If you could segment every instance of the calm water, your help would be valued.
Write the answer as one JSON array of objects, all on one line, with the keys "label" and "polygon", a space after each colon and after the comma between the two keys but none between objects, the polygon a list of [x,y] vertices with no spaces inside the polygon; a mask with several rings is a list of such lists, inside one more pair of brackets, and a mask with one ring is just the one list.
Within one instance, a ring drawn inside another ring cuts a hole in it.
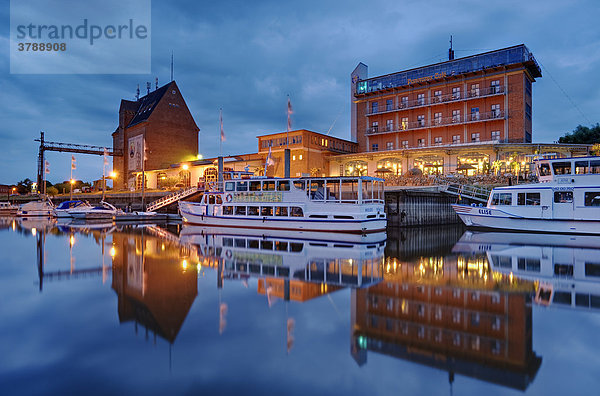
[{"label": "calm water", "polygon": [[[600,330],[600,238],[491,233],[470,233],[454,226],[391,232],[384,243],[377,234],[370,240],[322,241],[256,236],[204,235],[200,229],[171,227],[55,226],[43,222],[3,219],[0,240],[4,258],[0,266],[0,389],[3,394],[92,393],[168,393],[355,394],[564,394],[595,394],[600,384]],[[315,235],[296,235],[310,240]]]}]

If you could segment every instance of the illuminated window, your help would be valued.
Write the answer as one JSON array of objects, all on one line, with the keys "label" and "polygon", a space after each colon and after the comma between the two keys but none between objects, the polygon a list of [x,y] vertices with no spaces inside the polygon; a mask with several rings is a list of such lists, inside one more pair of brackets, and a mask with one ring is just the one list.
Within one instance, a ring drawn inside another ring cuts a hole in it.
[{"label": "illuminated window", "polygon": [[294,161],[296,160],[296,156],[294,154],[292,157],[293,162]]},{"label": "illuminated window", "polygon": [[408,117],[403,117],[401,120],[401,130],[405,130],[408,129]]},{"label": "illuminated window", "polygon": [[303,155],[301,153],[299,156],[299,160],[302,160],[303,159]]}]

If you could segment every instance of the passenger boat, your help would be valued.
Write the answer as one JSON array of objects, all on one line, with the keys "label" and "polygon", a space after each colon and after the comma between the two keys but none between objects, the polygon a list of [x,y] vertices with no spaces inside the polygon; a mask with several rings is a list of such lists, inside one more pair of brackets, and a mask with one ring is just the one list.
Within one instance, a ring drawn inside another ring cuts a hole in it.
[{"label": "passenger boat", "polygon": [[92,207],[89,203],[79,200],[75,200],[73,201],[66,201],[59,204],[54,210],[54,216],[58,218],[71,218],[71,212],[75,210]]},{"label": "passenger boat", "polygon": [[234,179],[225,181],[223,190],[217,191],[206,191],[200,202],[179,201],[179,210],[185,224],[194,225],[245,228],[249,229],[309,231],[352,233],[363,233],[380,232],[386,230],[386,215],[384,211],[384,202],[383,179],[363,176],[357,177],[304,178],[266,178]]},{"label": "passenger boat", "polygon": [[0,202],[0,216],[8,216],[15,215],[17,212],[19,208],[20,207],[9,202]]},{"label": "passenger boat", "polygon": [[524,231],[563,233],[600,234],[600,157],[575,157],[571,158],[549,159],[536,160],[539,183],[493,188],[486,206],[451,205],[456,213],[467,226]]},{"label": "passenger boat", "polygon": [[120,211],[112,205],[105,201],[101,201],[99,205],[79,208],[76,208],[70,211],[71,216],[76,219],[97,220],[103,220],[112,219]]},{"label": "passenger boat", "polygon": [[51,202],[45,200],[43,201],[34,201],[23,204],[20,206],[16,214],[17,216],[24,217],[29,217],[38,216],[49,217],[53,216],[54,207]]}]

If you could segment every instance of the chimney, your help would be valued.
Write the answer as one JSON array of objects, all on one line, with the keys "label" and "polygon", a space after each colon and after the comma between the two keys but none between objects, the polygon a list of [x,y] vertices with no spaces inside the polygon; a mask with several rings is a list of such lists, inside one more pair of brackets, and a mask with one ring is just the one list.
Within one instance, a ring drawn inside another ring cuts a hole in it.
[{"label": "chimney", "polygon": [[137,84],[136,99],[136,101],[139,100],[140,90],[139,84]]},{"label": "chimney", "polygon": [[454,60],[454,52],[453,48],[452,35],[450,37],[450,47],[448,51],[448,60]]},{"label": "chimney", "polygon": [[149,82],[146,83],[147,90],[147,94],[151,93],[150,92],[151,87],[151,83]]},{"label": "chimney", "polygon": [[158,79],[158,77],[156,77],[155,80],[155,90],[157,90],[159,86]]}]

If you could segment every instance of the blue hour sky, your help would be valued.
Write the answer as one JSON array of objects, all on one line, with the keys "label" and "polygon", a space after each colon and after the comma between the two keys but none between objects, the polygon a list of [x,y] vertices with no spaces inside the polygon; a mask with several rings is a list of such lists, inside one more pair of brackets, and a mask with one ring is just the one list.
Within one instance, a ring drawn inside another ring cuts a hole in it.
[{"label": "blue hour sky", "polygon": [[[82,75],[54,75],[10,74],[9,47],[10,14],[8,0],[0,8],[0,183],[13,183],[27,177],[35,180],[39,130],[45,131],[48,140],[85,144],[112,145],[111,134],[117,126],[120,99],[134,99],[137,83],[145,93],[145,83],[158,77],[161,86],[169,80],[171,50],[175,58],[175,78],[200,129],[200,151],[205,157],[219,154],[219,108],[223,108],[224,127],[227,139],[223,146],[223,154],[257,152],[256,135],[286,130],[286,96],[290,95],[294,109],[293,127],[314,130],[342,138],[350,138],[350,74],[358,62],[368,64],[370,77],[446,60],[449,35],[453,34],[456,58],[522,43],[528,46],[542,67],[543,76],[533,85],[533,142],[551,142],[580,124],[587,125],[598,123],[600,52],[600,32],[597,28],[600,4],[597,0],[548,1],[400,1],[251,1],[152,1],[151,73],[139,75],[98,74]],[[102,157],[78,155],[75,177],[89,181],[101,177]],[[49,180],[55,183],[69,178],[70,154],[48,153],[51,169]],[[56,1],[59,10],[67,5],[66,1]]]}]

